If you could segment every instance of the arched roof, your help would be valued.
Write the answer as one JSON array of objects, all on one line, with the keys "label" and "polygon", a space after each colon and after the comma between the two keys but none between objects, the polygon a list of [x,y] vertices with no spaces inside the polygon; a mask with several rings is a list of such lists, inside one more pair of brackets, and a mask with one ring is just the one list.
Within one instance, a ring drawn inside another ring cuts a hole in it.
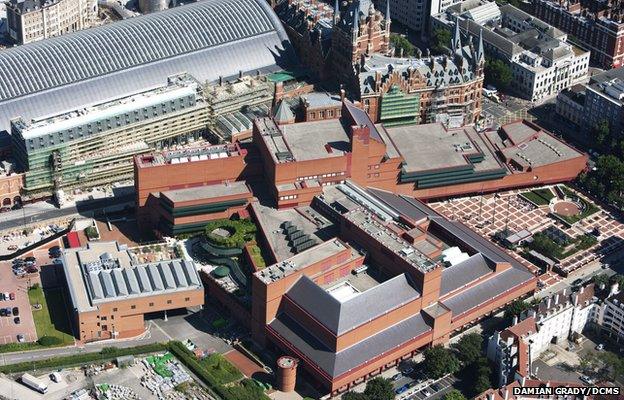
[{"label": "arched roof", "polygon": [[[74,107],[74,98],[81,100],[75,106],[106,99],[166,83],[167,76],[187,71],[200,81],[214,81],[220,76],[228,77],[239,73],[266,69],[293,60],[293,54],[287,36],[274,12],[265,0],[206,0],[148,15],[137,17],[12,48],[0,52],[0,109],[5,108],[0,114],[0,130],[6,129],[6,118],[33,117],[32,112],[21,111],[36,106],[38,116],[58,112],[56,108],[52,109],[40,99],[33,99],[43,92],[54,92],[54,102],[65,107]],[[72,90],[60,89],[72,85]]]}]

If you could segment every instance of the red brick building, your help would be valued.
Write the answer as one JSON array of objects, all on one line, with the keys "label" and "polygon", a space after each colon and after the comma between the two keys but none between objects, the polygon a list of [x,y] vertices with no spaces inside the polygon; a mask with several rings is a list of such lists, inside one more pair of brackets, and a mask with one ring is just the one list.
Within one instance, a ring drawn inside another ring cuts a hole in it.
[{"label": "red brick building", "polygon": [[[300,367],[333,394],[340,393],[415,354],[428,346],[447,342],[451,333],[497,310],[517,298],[535,290],[536,278],[506,253],[459,223],[446,220],[422,203],[412,199],[373,189],[365,190],[352,183],[328,187],[315,200],[315,208],[334,219],[339,227],[338,237],[324,242],[255,273],[252,277],[252,331],[255,341],[300,359]],[[467,258],[451,266],[444,261],[443,250],[458,246]],[[276,233],[263,231],[264,236]]]},{"label": "red brick building", "polygon": [[624,2],[617,0],[571,0],[567,1],[555,0],[532,0],[532,13],[541,20],[562,30],[575,38],[582,46],[591,51],[591,60],[607,69],[619,67],[624,64]]}]

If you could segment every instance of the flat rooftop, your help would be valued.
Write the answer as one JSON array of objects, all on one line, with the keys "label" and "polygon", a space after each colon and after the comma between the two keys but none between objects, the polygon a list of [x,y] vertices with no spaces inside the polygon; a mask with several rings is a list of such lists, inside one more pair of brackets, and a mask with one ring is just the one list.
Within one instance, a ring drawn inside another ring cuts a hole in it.
[{"label": "flat rooftop", "polygon": [[243,151],[237,143],[233,144],[212,145],[208,143],[204,145],[187,147],[183,149],[144,154],[136,156],[137,164],[139,168],[171,164],[183,164],[183,163],[227,158],[243,155]]},{"label": "flat rooftop", "polygon": [[505,125],[501,129],[504,136],[500,138],[500,134],[496,132],[491,132],[487,134],[488,138],[492,138],[492,142],[499,141],[499,145],[502,153],[507,159],[512,159],[519,164],[528,167],[538,167],[576,158],[583,157],[583,154],[565,143],[560,141],[537,126],[528,123],[524,121],[520,121]]},{"label": "flat rooftop", "polygon": [[287,221],[319,243],[336,236],[336,229],[331,221],[328,220],[310,207],[301,207],[279,210],[261,204],[257,202],[253,202],[251,206],[256,220],[259,226],[267,240],[268,245],[275,256],[277,261],[281,261],[289,258],[295,255],[284,232],[283,234],[282,224]]},{"label": "flat rooftop", "polygon": [[126,299],[201,289],[202,285],[194,263],[190,261],[179,259],[169,260],[146,264],[139,264],[126,247],[116,242],[89,242],[86,247],[66,249],[63,253],[62,258],[64,270],[73,307],[79,312],[94,311],[98,304]]},{"label": "flat rooftop", "polygon": [[333,239],[317,245],[307,250],[301,252],[285,260],[281,261],[255,273],[255,275],[267,284],[277,281],[295,272],[333,256],[338,254],[346,250],[351,250],[353,257],[357,254],[353,249],[338,239]]},{"label": "flat rooftop", "polygon": [[240,181],[187,188],[161,192],[161,195],[174,203],[180,203],[197,200],[206,199],[211,199],[229,196],[242,195],[251,195],[251,191],[244,181]]},{"label": "flat rooftop", "polygon": [[393,252],[408,263],[424,273],[432,270],[437,266],[436,262],[427,256],[426,254],[436,250],[437,248],[426,240],[413,245],[403,239],[380,222],[378,222],[371,212],[363,209],[357,209],[342,215],[368,234],[372,238],[381,243],[384,247]]},{"label": "flat rooftop", "polygon": [[[482,141],[473,127],[466,127],[447,130],[440,122],[431,124],[413,125],[390,127],[385,128],[388,135],[405,160],[404,168],[407,173],[441,169],[458,168],[474,165],[476,171],[500,168],[501,166],[495,156]],[[466,158],[472,155],[484,155],[483,161],[474,164]]]},{"label": "flat rooftop", "polygon": [[257,124],[260,129],[263,140],[276,163],[295,161],[308,161],[341,156],[350,151],[350,139],[347,129],[339,119],[326,120],[284,125],[278,126],[273,120],[267,118],[258,120]]}]

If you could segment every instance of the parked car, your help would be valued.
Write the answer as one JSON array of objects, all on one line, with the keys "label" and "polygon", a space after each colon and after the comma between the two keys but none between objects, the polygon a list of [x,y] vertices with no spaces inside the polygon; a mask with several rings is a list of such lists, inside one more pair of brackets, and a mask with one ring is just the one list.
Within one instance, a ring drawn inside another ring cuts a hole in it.
[{"label": "parked car", "polygon": [[392,380],[395,381],[396,381],[402,378],[404,374],[398,373],[393,376],[392,375]]},{"label": "parked car", "polygon": [[39,271],[36,266],[32,266],[27,268],[26,267],[26,272],[29,273],[37,273]]},{"label": "parked car", "polygon": [[9,295],[9,299],[11,300],[15,300],[16,297],[14,292],[11,292]]},{"label": "parked car", "polygon": [[24,334],[18,334],[17,337],[18,342],[23,342],[25,341],[25,337]]},{"label": "parked car", "polygon": [[54,372],[49,375],[49,376],[51,380],[57,383],[58,383],[62,381],[62,377],[58,372]]},{"label": "parked car", "polygon": [[21,322],[21,321],[20,317],[15,317],[14,319],[14,323],[16,324],[20,324]]},{"label": "parked car", "polygon": [[12,309],[10,308],[5,308],[6,314],[8,316],[12,316]]},{"label": "parked car", "polygon": [[578,278],[580,279],[577,279],[572,282],[572,286],[576,286],[581,285],[582,281],[583,283],[582,279]]},{"label": "parked car", "polygon": [[2,308],[0,308],[0,316],[7,316],[7,314],[6,309]]},{"label": "parked car", "polygon": [[36,258],[33,256],[29,256],[24,259],[27,262],[36,262]]},{"label": "parked car", "polygon": [[420,393],[426,397],[430,397],[432,395],[431,392],[427,389],[423,389]]},{"label": "parked car", "polygon": [[12,261],[13,265],[19,265],[24,263],[24,260],[20,258],[17,258]]},{"label": "parked car", "polygon": [[408,385],[404,385],[400,387],[396,389],[395,388],[395,392],[397,395],[402,393],[406,391],[408,389]]},{"label": "parked car", "polygon": [[435,383],[431,385],[431,389],[435,392],[438,392],[443,389],[442,388],[438,383]]},{"label": "parked car", "polygon": [[3,295],[4,300],[9,300],[10,298],[10,293],[8,292],[4,292]]},{"label": "parked car", "polygon": [[585,383],[589,385],[591,385],[595,384],[595,380],[585,375],[581,375],[579,379]]},{"label": "parked car", "polygon": [[13,307],[12,312],[12,313],[14,316],[18,316],[19,314],[19,308],[17,307]]},{"label": "parked car", "polygon": [[598,351],[603,351],[604,349],[604,344],[601,343],[599,344],[594,348]]},{"label": "parked car", "polygon": [[414,370],[413,367],[409,366],[409,367],[404,368],[402,372],[404,375],[408,375],[412,373],[413,373]]}]

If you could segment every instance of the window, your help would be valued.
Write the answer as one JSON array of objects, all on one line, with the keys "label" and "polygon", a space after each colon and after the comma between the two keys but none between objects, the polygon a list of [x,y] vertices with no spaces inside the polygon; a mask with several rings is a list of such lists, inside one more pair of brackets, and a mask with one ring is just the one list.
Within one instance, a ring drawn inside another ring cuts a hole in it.
[{"label": "window", "polygon": [[190,301],[190,299],[191,298],[187,297],[185,299],[186,302]]},{"label": "window", "polygon": [[113,308],[113,312],[117,312],[118,310],[118,308]]},{"label": "window", "polygon": [[172,300],[167,300],[167,304],[172,304]]},{"label": "window", "polygon": [[153,307],[154,305],[153,301],[152,303],[151,301],[149,304],[150,307]]},{"label": "window", "polygon": [[136,305],[131,305],[131,309],[136,309]]}]

